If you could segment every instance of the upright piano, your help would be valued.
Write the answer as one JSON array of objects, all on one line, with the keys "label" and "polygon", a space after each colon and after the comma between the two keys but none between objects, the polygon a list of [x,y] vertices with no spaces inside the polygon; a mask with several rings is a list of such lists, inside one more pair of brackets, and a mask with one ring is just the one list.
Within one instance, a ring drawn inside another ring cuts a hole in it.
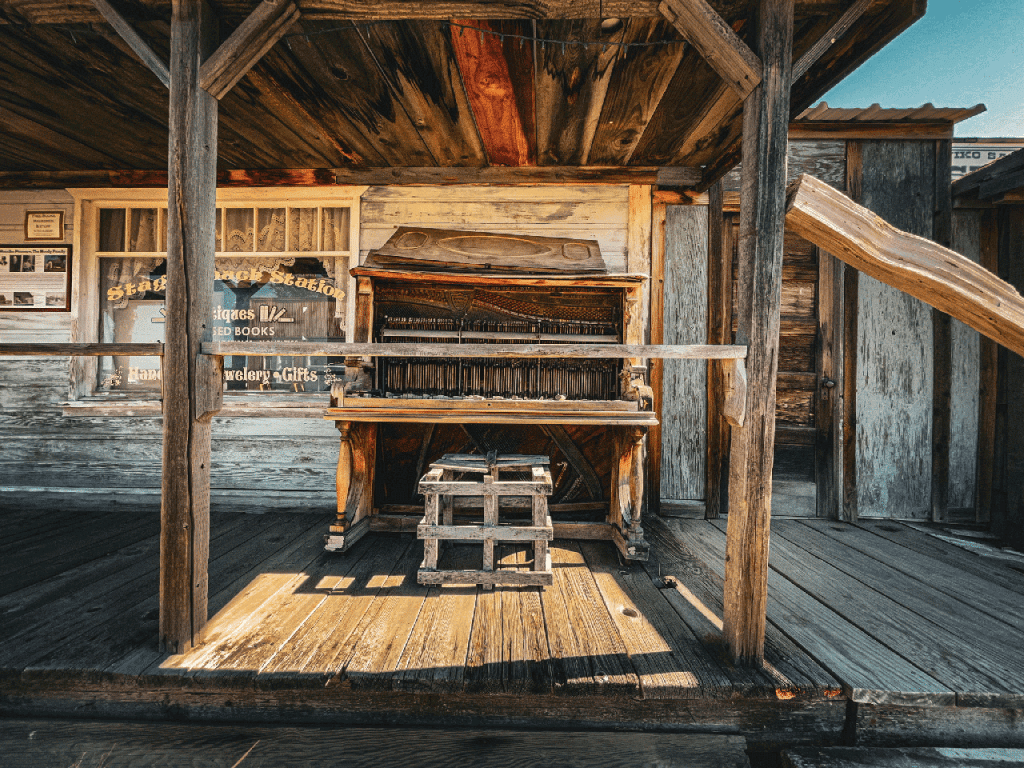
[{"label": "upright piano", "polygon": [[[642,359],[596,356],[600,345],[643,344],[643,306],[647,275],[609,273],[596,241],[400,227],[383,247],[370,252],[364,264],[352,269],[357,288],[354,342],[393,345],[396,355],[345,358],[345,374],[333,383],[328,417],[342,434],[337,477],[338,513],[326,539],[327,550],[344,551],[370,530],[390,531],[415,530],[424,508],[415,486],[429,464],[446,453],[491,453],[542,454],[550,457],[554,487],[549,503],[557,538],[605,539],[614,542],[626,559],[645,560],[649,549],[643,534],[645,440],[649,426],[658,424]],[[430,355],[417,354],[417,345],[431,345]],[[533,350],[528,358],[509,350]],[[439,343],[452,354],[436,355]]]}]

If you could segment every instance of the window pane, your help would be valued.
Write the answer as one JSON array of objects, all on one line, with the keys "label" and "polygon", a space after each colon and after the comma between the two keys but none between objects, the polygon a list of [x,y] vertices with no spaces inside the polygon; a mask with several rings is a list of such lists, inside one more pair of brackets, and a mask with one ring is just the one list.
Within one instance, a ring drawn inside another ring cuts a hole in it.
[{"label": "window pane", "polygon": [[295,251],[306,252],[318,250],[317,243],[317,208],[291,208],[290,212],[289,229],[289,251]]},{"label": "window pane", "polygon": [[253,252],[254,245],[253,210],[249,208],[226,208],[225,213],[225,237],[224,252]]},{"label": "window pane", "polygon": [[102,252],[123,252],[125,248],[125,209],[99,209],[99,235],[98,250]]},{"label": "window pane", "polygon": [[158,212],[156,208],[148,208],[144,209],[130,209],[129,252],[157,252],[159,248],[159,241]]},{"label": "window pane", "polygon": [[256,250],[262,252],[280,252],[285,250],[285,208],[262,208],[257,210],[258,218],[258,236]]},{"label": "window pane", "polygon": [[323,208],[323,251],[347,251],[349,247],[349,210],[346,206],[337,208]]},{"label": "window pane", "polygon": [[[100,341],[110,343],[141,342],[145,343],[161,341],[166,338],[163,311],[166,280],[166,259],[141,257],[137,258],[100,258],[101,317]],[[160,392],[160,359],[156,357],[99,357],[98,391]]]},{"label": "window pane", "polygon": [[[218,259],[213,290],[212,332],[214,341],[265,341],[272,340],[337,341],[344,340],[344,317],[335,317],[337,291],[322,262],[317,258],[252,257]],[[166,259],[153,257],[119,258],[100,258],[101,301],[100,342],[156,342],[166,338],[163,310],[166,285]],[[231,356],[225,358],[225,388],[230,391],[328,392],[332,378],[343,370],[343,360],[286,356],[270,358]],[[159,358],[134,357],[100,357],[98,391],[159,393],[161,377]]]}]

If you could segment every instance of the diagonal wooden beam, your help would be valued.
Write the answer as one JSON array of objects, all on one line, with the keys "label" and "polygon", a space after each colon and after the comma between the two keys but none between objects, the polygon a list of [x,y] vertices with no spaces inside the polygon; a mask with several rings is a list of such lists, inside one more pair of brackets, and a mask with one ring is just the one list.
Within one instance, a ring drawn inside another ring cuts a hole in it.
[{"label": "diagonal wooden beam", "polygon": [[663,0],[658,9],[689,43],[694,46],[708,63],[730,86],[743,100],[762,80],[762,64],[760,59],[738,36],[706,0]]},{"label": "diagonal wooden beam", "polygon": [[92,0],[94,6],[141,60],[166,87],[170,87],[170,72],[168,66],[136,32],[133,28],[107,0]]},{"label": "diagonal wooden beam", "polygon": [[871,4],[873,0],[856,0],[824,35],[794,63],[791,76],[791,85],[799,80],[855,23],[863,14]]},{"label": "diagonal wooden beam", "polygon": [[219,100],[259,61],[288,30],[301,14],[293,0],[263,0],[249,16],[218,48],[200,67],[200,87]]}]

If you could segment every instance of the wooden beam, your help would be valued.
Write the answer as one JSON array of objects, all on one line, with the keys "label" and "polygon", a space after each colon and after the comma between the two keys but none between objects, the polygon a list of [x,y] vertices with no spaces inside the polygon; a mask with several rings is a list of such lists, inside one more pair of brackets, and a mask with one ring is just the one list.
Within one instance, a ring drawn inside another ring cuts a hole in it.
[{"label": "wooden beam", "polygon": [[[931,521],[946,522],[948,514],[950,467],[950,454],[952,435],[953,330],[951,316],[933,308],[932,312],[933,380],[931,467]],[[935,201],[932,238],[937,243],[949,248],[952,241],[952,204],[950,186],[952,149],[950,140],[935,141],[934,191]]]},{"label": "wooden beam", "polygon": [[472,344],[422,343],[345,343],[283,342],[210,342],[202,344],[201,352],[205,355],[290,356],[328,357],[343,356],[371,356],[428,357],[439,356],[465,358],[479,357],[554,358],[624,358],[703,359],[714,360],[743,359],[747,353],[746,347],[736,345],[658,345],[583,343],[577,344]]},{"label": "wooden beam", "polygon": [[671,22],[685,39],[699,51],[703,57],[743,100],[762,80],[762,61],[739,37],[706,0],[664,0],[659,6],[659,12]]},{"label": "wooden beam", "polygon": [[[991,519],[996,437],[999,345],[989,339],[983,337],[980,341],[979,402],[975,505],[975,522],[986,523]],[[979,253],[981,266],[994,273],[999,271],[999,244],[998,217],[995,210],[980,211]]]},{"label": "wooden beam", "polygon": [[0,343],[0,356],[47,356],[163,356],[164,345],[159,343],[5,343]]},{"label": "wooden beam", "polygon": [[[727,234],[723,209],[724,187],[720,180],[710,188],[708,196],[708,344],[730,344],[732,332],[732,244],[731,232]],[[721,366],[709,364],[707,380],[707,449],[705,518],[716,519],[722,512],[722,488],[728,437],[728,429],[722,412],[724,387],[724,372]]]},{"label": "wooden beam", "polygon": [[199,86],[199,61],[215,44],[215,22],[206,4],[190,0],[173,0],[171,30],[171,83],[169,121],[167,270],[165,363],[163,369],[163,459],[160,554],[160,601],[159,636],[161,649],[180,654],[197,642],[207,618],[209,525],[210,423],[222,393],[215,357],[200,355],[200,345],[211,340],[212,287],[214,274],[217,137],[217,101]]},{"label": "wooden beam", "polygon": [[[380,2],[376,0],[304,0],[304,18],[331,21],[448,20],[457,16],[489,19],[563,19],[657,17],[659,0],[532,0],[510,3],[505,0],[401,0],[394,2]],[[89,0],[37,0],[18,5],[18,14],[34,24],[48,24],[92,23],[97,21],[97,14]],[[834,12],[842,4],[837,0],[799,0],[796,5],[798,15],[813,16]],[[736,0],[714,0],[714,5],[721,7],[737,6]]]},{"label": "wooden beam", "polygon": [[723,630],[732,658],[738,663],[759,664],[763,661],[767,598],[768,550],[775,429],[775,401],[780,319],[788,124],[790,109],[790,79],[793,26],[793,0],[758,0],[757,48],[764,66],[764,79],[744,102],[742,182],[741,194],[739,297],[737,343],[748,346],[745,424],[732,429]]},{"label": "wooden beam", "polygon": [[952,139],[955,126],[949,122],[892,122],[888,123],[867,121],[847,122],[832,122],[807,120],[793,122],[790,127],[790,140],[833,140],[880,139],[899,140]]},{"label": "wooden beam", "polygon": [[823,36],[794,63],[791,75],[791,84],[800,79],[856,22],[873,2],[873,0],[856,0]]},{"label": "wooden beam", "polygon": [[547,167],[496,167],[474,168],[407,167],[348,169],[337,169],[336,174],[337,183],[375,186],[392,185],[440,185],[479,184],[502,185],[530,184],[650,184],[668,187],[688,187],[697,184],[701,177],[700,169],[685,167],[621,167],[589,166],[585,167],[565,166]]},{"label": "wooden beam", "polygon": [[107,0],[92,0],[93,5],[140,59],[166,87],[170,87],[170,73],[166,64],[136,32],[133,28]]},{"label": "wooden beam", "polygon": [[[263,0],[252,12],[200,67],[200,87],[219,100],[238,82],[289,29],[300,16],[300,12],[292,0]],[[100,3],[105,0],[93,0]]]},{"label": "wooden beam", "polygon": [[836,520],[841,519],[842,477],[842,416],[843,316],[842,293],[844,265],[825,251],[817,249],[818,271],[818,336],[820,341],[817,347],[815,364],[818,381],[815,390],[815,460],[816,512],[818,517]]},{"label": "wooden beam", "polygon": [[813,177],[802,175],[790,187],[786,217],[787,227],[862,272],[902,291],[954,317],[1020,355],[1024,355],[1024,299],[1013,287],[983,267],[953,251],[926,239],[897,230],[872,212]]}]

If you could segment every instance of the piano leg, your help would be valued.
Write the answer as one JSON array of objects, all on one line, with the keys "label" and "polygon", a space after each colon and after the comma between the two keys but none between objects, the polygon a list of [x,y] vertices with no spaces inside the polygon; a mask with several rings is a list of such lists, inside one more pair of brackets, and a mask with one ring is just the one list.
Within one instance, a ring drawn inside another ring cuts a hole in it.
[{"label": "piano leg", "polygon": [[644,540],[641,520],[644,497],[644,467],[647,427],[630,427],[617,442],[618,460],[613,463],[612,493],[609,520],[613,530],[613,540],[625,559],[635,561],[646,561],[649,556],[649,544]]},{"label": "piano leg", "polygon": [[337,516],[325,539],[325,550],[344,552],[369,531],[369,519],[372,508],[373,472],[375,460],[376,424],[338,421],[336,425],[340,433],[339,457],[336,476]]}]

